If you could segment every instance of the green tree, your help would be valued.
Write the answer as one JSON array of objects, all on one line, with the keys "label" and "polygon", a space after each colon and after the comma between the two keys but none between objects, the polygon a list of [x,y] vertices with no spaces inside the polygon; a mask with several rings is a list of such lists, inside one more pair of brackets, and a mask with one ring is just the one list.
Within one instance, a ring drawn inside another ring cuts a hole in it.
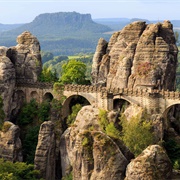
[{"label": "green tree", "polygon": [[42,62],[44,63],[52,59],[53,59],[54,55],[50,52],[41,51]]},{"label": "green tree", "polygon": [[72,84],[70,83],[77,84],[85,84],[86,82],[86,75],[85,77],[86,71],[86,65],[84,63],[77,60],[71,59],[73,60],[69,60],[66,64],[65,62],[62,66],[62,75],[60,79],[61,82],[65,84]]},{"label": "green tree", "polygon": [[122,128],[122,135],[121,137],[125,144],[135,155],[136,156],[140,154],[147,146],[153,143],[153,139],[152,126],[146,113],[145,113],[142,115],[140,114],[134,117],[133,117],[129,120],[128,120],[123,116],[120,117]]},{"label": "green tree", "polygon": [[18,162],[14,163],[9,161],[6,161],[2,159],[0,159],[0,179],[5,180],[29,180],[27,179],[35,180],[40,179],[39,176],[39,171],[35,170],[34,169],[34,165],[30,164],[27,164],[22,162]]},{"label": "green tree", "polygon": [[40,75],[38,80],[42,82],[56,82],[58,80],[56,70],[52,71],[50,67],[43,67],[43,69]]},{"label": "green tree", "polygon": [[79,104],[75,104],[77,105],[72,106],[72,113],[68,116],[67,121],[67,125],[69,125],[69,126],[74,123],[76,117],[78,113],[82,107],[83,106]]},{"label": "green tree", "polygon": [[38,140],[38,136],[39,130],[41,123],[48,120],[49,118],[50,106],[50,102],[46,101],[45,101],[40,104],[37,103],[35,99],[33,99],[28,103],[24,104],[24,105],[21,110],[17,119],[17,124],[20,126],[21,130],[22,147],[23,151],[23,156],[25,161],[29,163],[33,163],[34,159],[35,152]]}]

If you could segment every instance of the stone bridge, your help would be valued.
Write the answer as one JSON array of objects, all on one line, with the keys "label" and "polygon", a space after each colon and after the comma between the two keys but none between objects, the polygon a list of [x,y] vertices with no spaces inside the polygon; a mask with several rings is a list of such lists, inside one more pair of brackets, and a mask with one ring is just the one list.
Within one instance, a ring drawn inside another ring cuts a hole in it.
[{"label": "stone bridge", "polygon": [[158,90],[149,88],[135,89],[126,89],[128,88],[120,89],[107,89],[106,87],[86,85],[65,85],[61,94],[53,90],[53,84],[49,83],[45,83],[39,82],[35,83],[27,81],[25,82],[17,82],[16,88],[16,92],[19,98],[24,98],[28,103],[33,97],[40,103],[46,99],[50,99],[54,98],[60,100],[62,97],[62,95],[66,97],[63,106],[63,110],[65,118],[69,113],[69,105],[73,97],[81,96],[85,98],[91,105],[107,110],[111,110],[115,108],[117,102],[122,100],[127,102],[131,104],[135,104],[142,107],[147,109],[149,113],[162,114],[165,119],[169,110],[173,105],[180,104],[180,92]]}]

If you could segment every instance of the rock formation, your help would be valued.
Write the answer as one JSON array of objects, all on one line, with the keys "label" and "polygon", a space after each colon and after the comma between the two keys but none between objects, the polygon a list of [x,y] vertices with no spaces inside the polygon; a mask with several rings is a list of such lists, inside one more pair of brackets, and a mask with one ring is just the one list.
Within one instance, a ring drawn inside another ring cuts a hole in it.
[{"label": "rock formation", "polygon": [[34,82],[36,82],[38,78],[38,76],[41,72],[42,68],[42,65],[40,51],[40,46],[39,42],[36,37],[31,34],[30,32],[26,31],[17,37],[17,42],[18,44],[14,47],[9,48],[7,55],[11,60],[13,63],[15,67],[16,74],[16,78],[17,80],[22,79],[27,80],[31,80]]},{"label": "rock formation", "polygon": [[172,166],[170,160],[167,155],[165,151],[158,145],[153,145],[149,146],[135,159],[131,161],[132,162],[128,164],[126,172],[126,176],[125,180],[137,180],[141,179],[152,180],[167,180],[171,179],[172,171]]},{"label": "rock formation", "polygon": [[1,96],[3,100],[4,106],[4,111],[6,115],[6,120],[9,119],[12,110],[12,106],[9,105],[12,104],[13,100],[13,95],[15,87],[16,80],[16,76],[14,66],[10,59],[6,56],[8,49],[9,48],[4,47],[0,47],[0,86]]},{"label": "rock formation", "polygon": [[[104,179],[116,180],[143,179],[169,179],[172,173],[172,167],[169,159],[163,149],[157,145],[150,146],[139,155],[136,159],[132,160],[134,156],[119,138],[111,137],[107,135],[106,130],[102,128],[99,122],[99,109],[92,106],[85,106],[79,112],[73,125],[63,133],[63,124],[57,125],[59,117],[61,114],[51,110],[51,121],[47,121],[42,124],[40,128],[34,163],[35,163],[35,169],[40,170],[41,176],[45,179],[51,180],[58,179],[71,173],[74,180],[85,179],[89,180]],[[177,61],[177,49],[171,23],[166,21],[161,23],[147,25],[145,22],[135,22],[126,26],[122,31],[114,33],[111,38],[109,43],[102,39],[99,40],[93,60],[92,71],[93,84],[106,86],[108,88],[140,88],[147,87],[167,90],[174,90]],[[1,95],[4,101],[4,108],[7,120],[16,115],[24,99],[23,90],[16,91],[16,83],[27,81],[35,83],[37,80],[42,68],[40,52],[40,46],[37,38],[28,32],[23,32],[17,39],[18,45],[10,48],[0,47],[0,87]],[[6,121],[0,133],[0,154],[2,157],[12,161],[22,161],[21,144],[19,137],[19,128],[13,124]],[[154,129],[157,135],[157,141],[161,140],[163,136],[163,123],[161,117],[156,114],[152,116],[153,122],[158,128]],[[113,125],[122,128],[117,120],[118,115],[120,108],[117,100],[117,111],[112,111],[107,114],[108,124],[113,123]],[[134,115],[142,111],[142,107],[131,105],[125,110],[125,115],[129,120]],[[172,119],[173,126],[177,126]],[[112,99],[110,102],[115,104]],[[178,122],[178,130],[180,127]]]},{"label": "rock formation", "polygon": [[[38,138],[38,143],[36,148],[35,161],[34,159],[35,169],[40,170],[41,175],[44,179],[53,180],[55,179],[55,141],[54,124],[50,121],[46,121],[41,125]],[[49,168],[50,167],[52,168]]]},{"label": "rock formation", "polygon": [[72,171],[74,180],[79,179],[89,179],[93,180],[98,179],[104,179],[123,180],[126,167],[128,163],[128,157],[124,157],[129,153],[123,153],[124,149],[123,151],[115,142],[115,141],[108,136],[103,132],[102,132],[98,122],[98,118],[99,110],[90,106],[84,106],[79,112],[76,118],[76,120],[73,126],[67,129],[61,138],[60,153],[61,151],[61,159],[62,175],[64,176]]},{"label": "rock formation", "polygon": [[22,94],[15,91],[16,82],[22,80],[27,81],[29,80],[33,82],[36,82],[40,73],[41,73],[42,67],[41,57],[40,52],[40,47],[39,42],[36,37],[35,37],[29,32],[26,31],[17,37],[18,46],[8,48],[6,47],[0,47],[0,90],[4,105],[4,111],[6,115],[5,121],[6,120],[10,120],[11,116],[15,116],[22,103],[23,99],[23,95]]},{"label": "rock formation", "polygon": [[0,131],[0,158],[4,158],[6,160],[13,161],[11,162],[21,161],[23,160],[22,153],[22,148],[21,141],[19,137],[20,133],[20,130],[18,126],[8,121],[7,121],[3,124],[2,131]]},{"label": "rock formation", "polygon": [[125,27],[119,32],[113,34],[108,45],[104,46],[102,38],[98,43],[95,55],[93,59],[93,63],[92,74],[93,84],[105,84],[109,88],[129,88],[148,87],[167,90],[175,90],[175,81],[177,62],[177,55],[178,51],[177,47],[175,43],[175,38],[172,25],[169,21],[164,21],[163,23],[151,24],[148,25],[144,22],[134,22],[130,24]]}]

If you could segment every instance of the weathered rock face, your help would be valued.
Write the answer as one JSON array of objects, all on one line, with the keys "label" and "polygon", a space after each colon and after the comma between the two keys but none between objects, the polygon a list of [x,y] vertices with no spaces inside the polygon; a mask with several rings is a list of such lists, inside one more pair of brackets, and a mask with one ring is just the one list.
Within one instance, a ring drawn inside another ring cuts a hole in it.
[{"label": "weathered rock face", "polygon": [[17,80],[21,79],[26,80],[31,80],[35,82],[37,81],[38,76],[41,72],[42,68],[42,65],[40,51],[40,46],[39,42],[35,36],[34,36],[29,32],[26,31],[17,37],[17,41],[18,45],[14,46],[16,47],[9,48],[7,55],[11,60],[15,66],[16,74],[16,78]]},{"label": "weathered rock face", "polygon": [[6,121],[3,126],[2,131],[0,131],[0,157],[13,162],[17,161],[21,161],[23,160],[22,155],[22,148],[21,141],[19,137],[20,133],[20,131],[19,127],[8,121]]},{"label": "weathered rock face", "polygon": [[46,121],[41,125],[38,138],[38,143],[36,148],[35,159],[34,158],[35,169],[40,170],[41,175],[44,179],[49,180],[54,180],[55,178],[55,141],[54,124],[50,121]]},{"label": "weathered rock face", "polygon": [[[102,38],[100,38],[98,42],[98,44],[96,48],[96,51],[94,55],[92,67],[92,80],[94,84],[99,83],[104,84],[102,83],[107,82],[105,81],[107,80],[102,78],[106,77],[108,72],[106,73],[105,69],[104,71],[100,71],[102,72],[104,73],[102,74],[107,73],[103,76],[98,75],[101,61],[103,57],[103,56],[106,52],[107,47],[108,43],[107,41],[106,41]],[[108,68],[108,65],[106,63],[103,63],[107,65],[104,66]]]},{"label": "weathered rock face", "polygon": [[41,73],[42,67],[41,57],[40,52],[40,47],[39,42],[36,37],[34,37],[31,33],[26,31],[17,37],[17,39],[18,45],[14,47],[9,48],[1,46],[0,49],[0,92],[3,100],[4,106],[4,111],[6,116],[5,120],[9,120],[12,119],[12,116],[16,116],[17,113],[24,100],[25,95],[20,92],[21,91],[17,92],[15,90],[15,86],[17,81],[20,80],[36,82],[40,73]]},{"label": "weathered rock face", "polygon": [[[98,61],[98,68],[92,68],[93,84],[101,84],[101,80],[103,79],[107,85],[108,88],[127,88],[150,87],[157,88],[167,90],[175,90],[175,81],[177,62],[177,56],[178,50],[175,41],[172,25],[169,21],[164,21],[163,23],[151,24],[148,25],[144,22],[134,22],[128,25],[121,31],[113,34],[108,45],[106,50],[104,46],[103,52],[100,48],[96,48],[96,52],[93,60],[93,64],[97,64]],[[102,56],[97,56],[98,52]],[[106,56],[106,62],[103,61]],[[101,43],[98,43],[98,47],[99,47]]]},{"label": "weathered rock face", "polygon": [[171,179],[172,170],[172,166],[170,161],[167,155],[163,149],[158,145],[152,145],[150,146],[149,146],[135,159],[131,161],[132,162],[128,164],[126,172],[126,176],[125,180],[137,180],[141,179],[152,180],[159,180],[159,179],[163,180],[167,180]]},{"label": "weathered rock face", "polygon": [[68,128],[62,136],[61,139],[60,151],[61,153],[61,159],[62,175],[64,176],[72,170],[73,172],[73,180],[82,179],[89,179],[93,180],[98,179],[106,179],[119,180],[124,179],[124,174],[127,163],[128,165],[128,161],[123,154],[118,145],[108,136],[102,132],[99,126],[98,122],[98,118],[99,110],[90,106],[84,106],[79,112],[76,118],[74,125],[70,128]]},{"label": "weathered rock face", "polygon": [[9,106],[12,104],[13,98],[13,94],[15,86],[16,78],[15,73],[15,69],[13,64],[9,58],[6,55],[8,48],[4,47],[0,47],[0,90],[4,105],[4,110],[6,117],[6,119],[9,119],[12,109],[12,106]]}]

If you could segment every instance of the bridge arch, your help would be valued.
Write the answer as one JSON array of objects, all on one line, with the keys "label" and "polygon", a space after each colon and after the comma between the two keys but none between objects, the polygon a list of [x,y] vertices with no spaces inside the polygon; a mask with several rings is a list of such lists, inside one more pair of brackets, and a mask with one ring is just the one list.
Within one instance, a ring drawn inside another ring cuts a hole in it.
[{"label": "bridge arch", "polygon": [[50,92],[46,92],[43,96],[43,101],[47,101],[51,102],[54,97],[52,93]]},{"label": "bridge arch", "polygon": [[33,99],[35,99],[38,103],[39,101],[39,96],[37,92],[38,91],[31,91],[30,96],[30,100]]},{"label": "bridge arch", "polygon": [[114,98],[113,101],[113,109],[116,110],[120,110],[121,112],[125,110],[131,103],[125,99],[121,98]]},{"label": "bridge arch", "polygon": [[81,104],[82,106],[89,105],[91,104],[88,99],[83,96],[79,95],[73,95],[69,96],[64,102],[63,105],[63,118],[65,118],[70,114],[72,110],[72,106],[74,106],[76,104]]},{"label": "bridge arch", "polygon": [[[180,112],[180,101],[178,104],[177,102],[175,103],[170,105],[166,108],[162,114],[162,116],[164,120],[164,127],[166,130],[169,126],[173,126],[174,129],[178,129],[177,128],[175,124],[175,121],[179,121],[178,120],[180,121],[180,113],[177,112]],[[178,128],[180,129],[180,124]]]}]

